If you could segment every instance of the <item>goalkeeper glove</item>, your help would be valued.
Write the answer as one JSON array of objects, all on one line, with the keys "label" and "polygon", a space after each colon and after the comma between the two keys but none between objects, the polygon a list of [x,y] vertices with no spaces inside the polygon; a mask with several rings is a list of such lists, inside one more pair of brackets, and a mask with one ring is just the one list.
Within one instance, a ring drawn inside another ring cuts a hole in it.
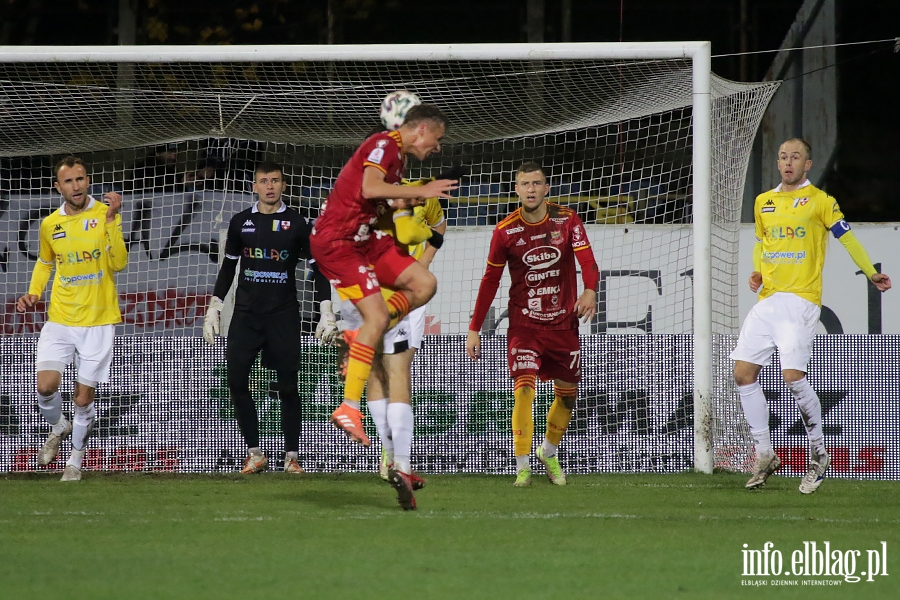
[{"label": "goalkeeper glove", "polygon": [[333,343],[338,336],[339,332],[332,306],[331,300],[324,300],[320,302],[320,319],[315,331],[315,337],[324,345]]},{"label": "goalkeeper glove", "polygon": [[471,168],[467,165],[454,165],[433,178],[439,180],[458,180],[469,174]]},{"label": "goalkeeper glove", "polygon": [[204,320],[203,329],[203,336],[206,342],[210,344],[215,344],[215,336],[220,333],[220,314],[224,305],[222,300],[214,295],[210,301]]}]

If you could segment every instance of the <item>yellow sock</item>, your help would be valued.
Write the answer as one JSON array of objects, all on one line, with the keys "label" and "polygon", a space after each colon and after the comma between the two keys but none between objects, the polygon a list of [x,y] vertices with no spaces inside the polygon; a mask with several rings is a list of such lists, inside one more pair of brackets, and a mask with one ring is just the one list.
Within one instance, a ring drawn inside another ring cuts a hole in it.
[{"label": "yellow sock", "polygon": [[535,397],[536,375],[521,375],[515,379],[514,388],[514,397],[515,401],[512,416],[512,423],[514,447],[515,456],[525,456],[530,455],[532,447],[534,429],[533,414],[533,404]]},{"label": "yellow sock", "polygon": [[401,292],[395,292],[385,300],[388,306],[390,322],[387,329],[390,329],[397,325],[410,311],[410,304],[406,295]]},{"label": "yellow sock", "polygon": [[350,351],[344,390],[344,399],[355,401],[360,401],[362,395],[371,370],[375,350],[368,346],[354,341],[350,347]]},{"label": "yellow sock", "polygon": [[577,395],[577,388],[562,388],[554,385],[555,398],[548,412],[545,436],[548,441],[555,446],[559,445],[562,437],[568,427],[572,414],[572,410],[565,405],[574,406]]}]

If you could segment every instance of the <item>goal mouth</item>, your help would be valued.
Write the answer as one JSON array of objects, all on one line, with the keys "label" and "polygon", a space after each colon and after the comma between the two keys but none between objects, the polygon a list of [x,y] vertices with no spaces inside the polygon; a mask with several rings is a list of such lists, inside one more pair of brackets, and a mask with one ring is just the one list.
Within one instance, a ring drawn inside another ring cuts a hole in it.
[{"label": "goal mouth", "polygon": [[[407,89],[448,114],[449,126],[440,155],[408,167],[409,178],[430,177],[457,163],[471,167],[452,200],[442,203],[448,227],[447,240],[432,264],[440,289],[427,311],[427,334],[445,336],[441,345],[452,349],[465,333],[486,258],[491,227],[517,206],[512,174],[524,160],[542,163],[551,187],[549,201],[573,208],[584,222],[603,274],[596,318],[581,327],[584,344],[597,352],[640,356],[651,337],[661,357],[679,355],[678,386],[662,385],[665,358],[592,364],[590,413],[570,432],[574,447],[599,447],[597,435],[626,437],[639,455],[676,444],[685,460],[626,462],[638,470],[664,470],[698,463],[693,448],[696,423],[707,423],[701,437],[712,441],[704,469],[745,467],[745,455],[730,449],[747,443],[727,370],[727,336],[737,333],[737,241],[744,179],[755,132],[778,83],[740,84],[716,77],[698,65],[703,43],[378,47],[198,48],[12,49],[0,61],[0,166],[2,177],[0,248],[6,248],[2,342],[12,355],[29,354],[46,312],[16,314],[12,306],[28,285],[38,249],[38,222],[59,206],[51,173],[54,160],[72,152],[88,162],[95,199],[112,190],[124,194],[123,225],[131,261],[117,279],[124,321],[117,332],[118,397],[136,393],[184,411],[182,422],[196,417],[179,398],[191,398],[225,420],[214,428],[236,454],[240,448],[227,413],[228,396],[214,373],[222,365],[224,344],[209,348],[200,341],[203,316],[219,268],[228,219],[254,202],[250,183],[255,164],[264,159],[284,164],[287,204],[315,219],[341,168],[363,138],[379,127],[379,104],[389,91]],[[310,338],[318,319],[310,282],[298,274],[298,293],[305,337],[302,371],[316,374],[304,388],[310,414],[317,415],[339,395],[331,380],[333,357]],[[453,388],[455,424],[468,436],[465,420],[476,394],[507,386],[503,363],[475,368],[460,361],[470,387]],[[508,284],[505,278],[483,331],[503,346]],[[278,395],[270,391],[270,373],[261,368],[254,375],[254,395],[274,412]],[[688,420],[668,421],[695,392],[713,403]],[[450,409],[440,400],[428,425],[438,445]],[[471,434],[474,447],[503,443],[490,426]],[[636,397],[654,407],[650,424],[637,426]],[[23,408],[32,400],[27,376],[13,396]],[[458,365],[450,355],[423,350],[419,359]],[[417,373],[433,388],[451,385],[424,370]],[[619,423],[615,432],[598,426],[601,413]],[[151,430],[171,421],[161,418],[140,423]],[[326,468],[336,468],[344,459],[333,453]],[[149,369],[162,392],[144,381]]]}]

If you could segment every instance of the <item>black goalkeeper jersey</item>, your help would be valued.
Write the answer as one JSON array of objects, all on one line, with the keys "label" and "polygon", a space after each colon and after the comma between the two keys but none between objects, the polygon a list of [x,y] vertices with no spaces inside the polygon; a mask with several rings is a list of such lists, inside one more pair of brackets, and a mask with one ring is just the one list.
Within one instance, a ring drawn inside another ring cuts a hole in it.
[{"label": "black goalkeeper jersey", "polygon": [[260,213],[255,205],[237,214],[230,221],[225,248],[225,261],[217,279],[214,294],[221,299],[225,297],[233,279],[235,265],[240,261],[239,277],[235,301],[235,310],[257,314],[270,314],[293,307],[298,309],[295,271],[299,259],[310,259],[309,241],[312,225],[296,211],[283,205],[277,213],[267,214]]}]

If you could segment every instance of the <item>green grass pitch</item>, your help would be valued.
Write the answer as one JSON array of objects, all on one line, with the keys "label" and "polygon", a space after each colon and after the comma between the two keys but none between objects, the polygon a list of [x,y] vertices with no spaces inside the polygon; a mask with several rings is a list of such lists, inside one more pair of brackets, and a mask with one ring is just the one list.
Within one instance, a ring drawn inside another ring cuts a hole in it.
[{"label": "green grass pitch", "polygon": [[[806,497],[797,492],[798,479],[773,476],[763,490],[744,490],[745,475],[714,474],[570,476],[569,486],[556,488],[537,475],[531,488],[513,488],[512,477],[455,475],[429,476],[427,488],[417,493],[419,511],[404,512],[397,507],[394,490],[372,474],[163,475],[86,473],[81,483],[60,483],[58,474],[0,475],[0,597],[9,599],[84,598],[140,599],[399,598],[562,598],[900,598],[900,483],[827,479],[818,493]],[[850,584],[841,577],[744,577],[743,544],[760,551],[767,541],[784,556],[784,569],[790,568],[792,552],[803,549],[803,541],[828,542],[833,551],[861,553],[855,573],[866,570],[867,550],[887,548],[887,575]],[[841,585],[799,585],[809,579],[841,581]],[[798,585],[776,586],[775,581],[798,579]],[[767,581],[765,586],[747,586],[747,581]]]}]

